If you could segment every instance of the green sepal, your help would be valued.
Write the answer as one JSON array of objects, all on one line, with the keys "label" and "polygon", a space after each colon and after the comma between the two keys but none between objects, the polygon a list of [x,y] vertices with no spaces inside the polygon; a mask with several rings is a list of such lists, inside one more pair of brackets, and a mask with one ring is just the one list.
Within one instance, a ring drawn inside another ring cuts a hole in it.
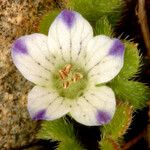
[{"label": "green sepal", "polygon": [[141,109],[146,106],[146,103],[147,101],[150,97],[150,90],[147,86],[142,83],[134,81],[131,81],[125,80],[121,78],[118,77],[116,78],[109,83],[108,84],[113,90],[115,92],[116,98],[122,101],[130,103],[134,108],[135,109]]},{"label": "green sepal", "polygon": [[119,74],[117,75],[121,78],[125,79],[129,79],[136,76],[140,71],[140,68],[142,64],[141,63],[141,55],[140,57],[139,52],[137,48],[137,44],[136,44],[132,42],[124,41],[125,49],[124,61],[124,65]]},{"label": "green sepal", "polygon": [[118,143],[115,141],[109,138],[105,138],[103,139],[99,142],[99,146],[100,150],[121,150],[121,149]]},{"label": "green sepal", "polygon": [[[60,141],[60,144],[59,144],[57,149],[60,150],[69,150],[73,148],[72,147],[75,149],[84,150],[84,148],[82,148],[82,147],[78,142],[75,135],[74,130],[72,125],[63,118],[60,119],[52,121],[43,121],[41,125],[41,129],[39,131],[37,135],[37,138],[42,139],[51,139],[55,141]],[[68,146],[68,149],[67,148]]]},{"label": "green sepal", "polygon": [[103,35],[101,34],[106,35],[111,37],[112,36],[112,32],[113,32],[110,24],[106,16],[102,17],[96,22],[96,24],[94,30],[95,35]]},{"label": "green sepal", "polygon": [[105,138],[109,137],[114,140],[116,141],[123,136],[126,132],[132,120],[132,114],[133,110],[132,107],[125,103],[120,103],[117,107],[115,114],[113,118],[110,123],[103,126],[101,130],[102,130],[103,138]]},{"label": "green sepal", "polygon": [[41,20],[39,25],[39,29],[40,33],[42,33],[46,35],[48,34],[48,31],[50,26],[54,20],[60,12],[60,10],[54,10],[50,12],[49,12],[43,16]]}]

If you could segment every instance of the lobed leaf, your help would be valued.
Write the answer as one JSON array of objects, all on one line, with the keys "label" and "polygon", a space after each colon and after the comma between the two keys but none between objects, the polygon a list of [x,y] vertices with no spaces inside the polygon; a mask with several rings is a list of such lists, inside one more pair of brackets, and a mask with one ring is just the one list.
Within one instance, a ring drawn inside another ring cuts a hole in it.
[{"label": "lobed leaf", "polygon": [[117,107],[115,114],[113,118],[110,123],[103,126],[102,131],[104,138],[108,137],[112,137],[110,138],[116,141],[124,135],[129,127],[130,123],[131,125],[132,118],[132,114],[133,110],[132,107],[125,103],[120,103]]},{"label": "lobed leaf", "polygon": [[102,139],[99,143],[99,148],[102,150],[121,150],[121,149],[118,143],[115,141],[109,138],[106,138]]},{"label": "lobed leaf", "polygon": [[85,149],[83,148],[82,147],[78,142],[75,135],[74,130],[72,125],[62,118],[54,121],[43,121],[42,126],[41,124],[41,129],[39,131],[37,135],[38,138],[43,139],[51,139],[56,141],[60,141],[60,142],[57,148],[59,150],[71,150],[68,148],[74,148],[74,150],[76,149],[83,150]]},{"label": "lobed leaf", "polygon": [[146,103],[147,101],[150,97],[150,90],[147,86],[142,83],[134,81],[131,81],[125,80],[121,78],[118,77],[116,78],[109,83],[108,84],[113,90],[115,92],[116,98],[122,101],[127,102],[135,108],[133,109],[141,109],[146,106]]}]

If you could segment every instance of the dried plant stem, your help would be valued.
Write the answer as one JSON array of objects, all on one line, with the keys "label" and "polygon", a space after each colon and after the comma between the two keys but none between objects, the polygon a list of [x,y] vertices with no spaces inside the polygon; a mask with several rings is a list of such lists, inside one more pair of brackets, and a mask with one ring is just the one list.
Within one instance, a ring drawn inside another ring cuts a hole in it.
[{"label": "dried plant stem", "polygon": [[138,0],[137,8],[138,8],[136,11],[137,16],[141,27],[141,29],[143,36],[145,44],[147,50],[147,54],[149,58],[150,56],[150,33],[148,25],[147,17],[145,7],[145,0]]},{"label": "dried plant stem", "polygon": [[137,143],[140,139],[144,137],[146,131],[145,130],[143,131],[138,135],[134,138],[130,140],[130,141],[123,145],[122,150],[127,150],[132,146]]}]

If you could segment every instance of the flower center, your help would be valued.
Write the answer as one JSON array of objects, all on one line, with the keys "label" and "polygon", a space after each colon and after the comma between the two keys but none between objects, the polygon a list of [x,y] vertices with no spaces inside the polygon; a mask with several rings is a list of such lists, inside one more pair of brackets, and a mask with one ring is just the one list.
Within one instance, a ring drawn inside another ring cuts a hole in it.
[{"label": "flower center", "polygon": [[84,69],[76,65],[68,63],[62,66],[58,67],[53,75],[53,85],[58,92],[60,96],[65,97],[70,99],[74,99],[81,96],[83,93],[87,85],[87,80],[88,82],[86,71],[85,73]]},{"label": "flower center", "polygon": [[75,83],[78,82],[79,82],[79,80],[83,78],[83,75],[81,73],[77,72],[75,73],[71,71],[72,65],[71,64],[67,64],[63,69],[59,70],[59,74],[61,79],[62,79],[63,84],[62,85],[64,89],[69,88],[70,85]]}]

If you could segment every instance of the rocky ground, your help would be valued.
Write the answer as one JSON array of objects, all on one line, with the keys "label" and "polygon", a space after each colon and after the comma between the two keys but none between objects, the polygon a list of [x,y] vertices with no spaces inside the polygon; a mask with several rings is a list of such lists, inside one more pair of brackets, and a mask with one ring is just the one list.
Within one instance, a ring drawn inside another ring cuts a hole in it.
[{"label": "rocky ground", "polygon": [[14,40],[23,35],[28,34],[35,32],[38,32],[38,26],[40,18],[44,12],[46,12],[54,8],[57,4],[52,0],[0,0],[0,150],[8,150],[14,148],[18,148],[33,141],[35,138],[35,134],[37,123],[33,122],[30,118],[26,108],[27,100],[27,92],[31,89],[33,85],[25,79],[22,76],[17,70],[13,64],[10,52],[11,50],[11,46]]}]

